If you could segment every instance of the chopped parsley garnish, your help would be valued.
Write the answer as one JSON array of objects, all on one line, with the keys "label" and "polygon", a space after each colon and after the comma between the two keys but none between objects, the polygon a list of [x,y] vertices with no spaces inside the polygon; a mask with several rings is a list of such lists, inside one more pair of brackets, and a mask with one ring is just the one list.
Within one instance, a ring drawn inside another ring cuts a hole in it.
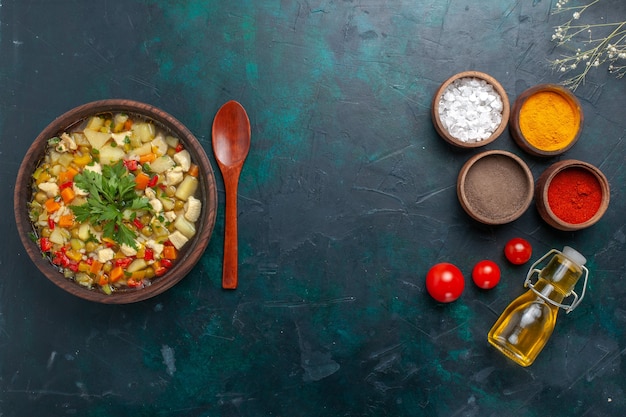
[{"label": "chopped parsley garnish", "polygon": [[124,212],[128,210],[132,211],[152,209],[147,198],[141,197],[136,193],[134,176],[130,174],[124,166],[122,161],[118,161],[115,165],[103,165],[102,174],[89,170],[85,170],[74,177],[75,186],[89,193],[86,203],[78,206],[70,206],[79,222],[89,221],[93,224],[103,224],[103,236],[112,239],[120,245],[125,244],[137,250],[135,232],[124,224]]}]

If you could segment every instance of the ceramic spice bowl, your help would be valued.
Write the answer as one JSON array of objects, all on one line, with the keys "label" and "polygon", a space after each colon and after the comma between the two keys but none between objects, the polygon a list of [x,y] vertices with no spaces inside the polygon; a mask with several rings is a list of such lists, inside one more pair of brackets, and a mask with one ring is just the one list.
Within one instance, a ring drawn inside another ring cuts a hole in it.
[{"label": "ceramic spice bowl", "polygon": [[431,114],[434,126],[439,135],[448,143],[461,148],[474,148],[486,145],[497,139],[507,126],[510,112],[509,100],[505,91],[498,81],[489,75],[478,71],[467,71],[456,74],[445,81],[438,89],[434,95],[431,110]]},{"label": "ceramic spice bowl", "polygon": [[498,225],[512,222],[521,216],[527,209],[532,201],[534,188],[534,181],[531,171],[521,158],[511,153],[501,150],[492,150],[475,155],[464,164],[459,173],[457,183],[457,193],[459,201],[464,210],[473,218],[482,223],[490,225]]},{"label": "ceramic spice bowl", "polygon": [[557,162],[546,169],[538,179],[535,198],[537,209],[543,220],[551,226],[562,231],[574,231],[583,229],[591,226],[600,220],[608,208],[610,199],[610,190],[608,181],[602,172],[597,167],[582,161],[570,159]]},{"label": "ceramic spice bowl", "polygon": [[514,140],[522,150],[532,155],[542,157],[549,157],[562,154],[573,146],[580,136],[583,126],[583,112],[579,101],[569,90],[561,86],[553,84],[541,84],[525,90],[515,101],[512,107],[510,115],[509,129]]}]

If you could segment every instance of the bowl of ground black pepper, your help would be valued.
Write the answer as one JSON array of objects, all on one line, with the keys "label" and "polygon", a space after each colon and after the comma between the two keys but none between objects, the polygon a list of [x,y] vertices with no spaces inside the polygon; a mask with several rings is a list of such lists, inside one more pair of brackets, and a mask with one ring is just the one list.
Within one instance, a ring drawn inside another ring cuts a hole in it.
[{"label": "bowl of ground black pepper", "polygon": [[561,86],[553,84],[540,84],[525,90],[515,101],[512,107],[510,116],[509,129],[514,140],[522,150],[532,155],[542,157],[549,157],[559,155],[567,151],[577,142],[583,127],[583,112],[579,101],[570,91]]},{"label": "bowl of ground black pepper", "polygon": [[562,231],[574,231],[583,229],[591,226],[600,220],[608,208],[610,200],[610,189],[608,181],[604,174],[595,166],[586,162],[571,159],[557,162],[546,169],[541,175],[537,182],[535,200],[538,211],[543,220],[551,226]]},{"label": "bowl of ground black pepper", "polygon": [[527,209],[532,201],[534,188],[534,179],[530,170],[524,161],[513,153],[502,150],[492,150],[483,152],[472,157],[464,164],[459,173],[457,183],[457,194],[460,204],[469,216],[482,223],[490,225],[498,225],[512,222],[521,216]]},{"label": "bowl of ground black pepper", "polygon": [[435,129],[445,141],[459,148],[474,148],[486,145],[496,140],[506,128],[510,112],[509,100],[504,89],[496,79],[489,75],[478,71],[466,71],[454,75],[443,82],[434,95],[431,108],[431,115]]}]

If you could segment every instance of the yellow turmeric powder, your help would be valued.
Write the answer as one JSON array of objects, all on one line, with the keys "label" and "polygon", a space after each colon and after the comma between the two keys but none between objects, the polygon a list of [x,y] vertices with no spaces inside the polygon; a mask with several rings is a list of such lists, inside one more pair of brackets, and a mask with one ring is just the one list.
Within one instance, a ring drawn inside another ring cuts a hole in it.
[{"label": "yellow turmeric powder", "polygon": [[540,91],[530,96],[522,105],[519,116],[520,129],[525,139],[536,148],[543,151],[555,151],[564,148],[574,140],[580,127],[581,119],[576,105],[559,93],[551,91]]}]

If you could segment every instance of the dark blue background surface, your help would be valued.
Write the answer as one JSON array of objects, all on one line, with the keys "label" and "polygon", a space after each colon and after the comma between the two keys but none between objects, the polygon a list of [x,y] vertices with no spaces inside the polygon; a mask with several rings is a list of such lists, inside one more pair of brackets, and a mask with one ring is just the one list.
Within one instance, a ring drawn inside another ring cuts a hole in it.
[{"label": "dark blue background surface", "polygon": [[[552,2],[527,0],[269,1],[128,1],[0,0],[0,206],[2,211],[0,265],[0,416],[444,416],[611,417],[626,414],[626,311],[624,226],[626,81],[615,79],[599,67],[576,92],[585,112],[585,129],[577,145],[564,156],[547,160],[530,157],[516,147],[507,131],[486,149],[509,149],[526,160],[536,178],[555,160],[574,157],[602,168],[612,186],[611,207],[599,224],[577,233],[558,232],[541,221],[533,205],[517,222],[495,228],[477,224],[464,213],[456,199],[456,176],[464,161],[479,151],[455,151],[436,135],[429,115],[434,90],[449,76],[468,69],[489,73],[503,85],[511,101],[530,85],[561,80],[548,63],[565,51],[549,40],[554,28],[568,17],[550,14]],[[200,263],[179,285],[154,299],[127,306],[98,305],[73,298],[48,282],[29,261],[17,235],[12,212],[13,181],[24,153],[37,134],[54,118],[78,104],[105,98],[129,98],[156,105],[185,123],[203,145],[217,172],[220,206],[215,233]],[[510,300],[522,293],[527,266],[513,267],[501,256],[505,242],[516,235],[532,242],[536,257],[569,243],[588,257],[591,274],[587,296],[576,312],[560,316],[554,335],[534,365],[521,369],[486,344],[486,333]],[[223,186],[212,154],[210,128],[217,109],[230,98],[242,102],[252,122],[252,146],[239,185],[240,286],[228,293],[220,289],[223,224]],[[424,279],[429,266],[442,261],[455,263],[469,277],[473,264],[486,257],[499,262],[504,276],[493,291],[479,291],[469,280],[462,298],[449,305],[436,304],[425,292]],[[626,4],[620,0],[603,0],[589,18],[626,21]]]}]

